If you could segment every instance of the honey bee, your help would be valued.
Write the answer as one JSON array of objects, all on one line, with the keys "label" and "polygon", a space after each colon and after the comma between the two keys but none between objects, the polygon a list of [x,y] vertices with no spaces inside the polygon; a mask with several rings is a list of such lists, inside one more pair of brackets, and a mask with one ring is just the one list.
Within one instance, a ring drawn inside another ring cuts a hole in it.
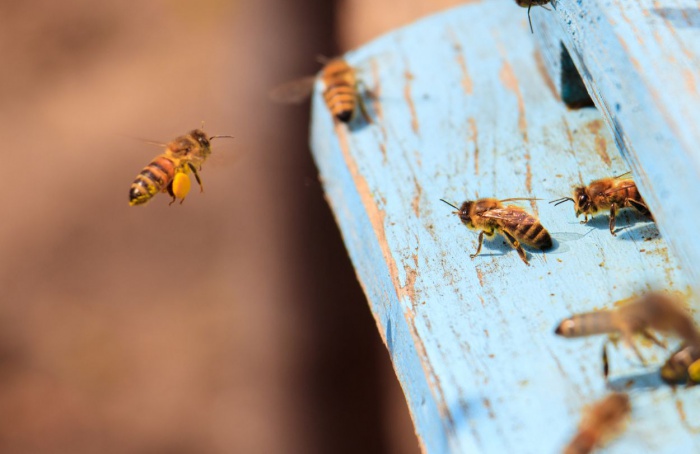
[{"label": "honey bee", "polygon": [[[700,335],[690,315],[681,305],[677,299],[659,292],[649,292],[614,310],[602,310],[575,315],[562,321],[555,329],[555,334],[570,338],[601,334],[620,334],[625,343],[630,346],[644,365],[645,361],[633,340],[634,334],[639,334],[662,347],[666,345],[655,337],[651,330],[672,333],[690,344],[700,343]],[[607,378],[609,370],[606,349],[604,345],[603,354],[604,374]]]},{"label": "honey bee", "polygon": [[[352,121],[355,115],[356,107],[360,110],[367,123],[371,123],[371,119],[366,111],[359,87],[360,82],[356,76],[356,70],[341,58],[328,60],[318,76],[324,85],[323,94],[325,103],[333,117],[339,122],[348,123]],[[270,96],[275,102],[290,103],[299,103],[305,101],[312,92],[316,77],[311,76],[289,82],[277,87],[270,92]]]},{"label": "honey bee", "polygon": [[210,141],[216,138],[233,137],[225,135],[220,135],[207,138],[206,134],[200,129],[196,129],[185,135],[180,136],[165,145],[165,151],[153,159],[137,176],[130,188],[129,195],[129,202],[131,206],[144,204],[159,192],[168,192],[173,199],[170,204],[174,203],[177,198],[181,199],[180,204],[184,200],[190,189],[191,184],[188,174],[191,170],[200,186],[200,192],[204,192],[199,172],[202,164],[211,153]]},{"label": "honey bee", "polygon": [[587,454],[609,442],[611,438],[621,432],[631,411],[630,397],[624,393],[612,393],[586,409],[578,427],[578,431],[572,440],[563,450],[563,454]]},{"label": "honey bee", "polygon": [[532,6],[542,6],[548,4],[552,0],[515,0],[518,5],[519,6],[528,8],[527,15],[528,13],[528,19],[530,27],[532,33],[534,33],[531,21],[530,11]]},{"label": "honey bee", "polygon": [[573,201],[576,215],[584,215],[583,223],[587,223],[589,215],[593,216],[600,211],[609,209],[609,228],[612,235],[616,237],[615,228],[616,213],[618,209],[630,207],[634,208],[642,214],[652,218],[650,211],[639,192],[635,183],[632,179],[621,179],[626,174],[616,177],[606,178],[593,181],[588,186],[578,187],[574,189],[574,198],[565,197],[549,202],[558,205],[567,201]]},{"label": "honey bee", "polygon": [[525,264],[529,265],[526,254],[521,245],[521,243],[536,249],[545,250],[552,248],[552,240],[548,232],[535,216],[531,215],[521,207],[511,205],[505,206],[502,202],[521,200],[533,200],[524,198],[515,198],[499,200],[494,198],[484,198],[473,201],[465,201],[460,209],[443,199],[439,199],[457,210],[454,212],[469,229],[479,231],[477,251],[469,256],[473,259],[480,253],[485,235],[492,238],[496,233],[502,234],[506,240],[516,251]]}]

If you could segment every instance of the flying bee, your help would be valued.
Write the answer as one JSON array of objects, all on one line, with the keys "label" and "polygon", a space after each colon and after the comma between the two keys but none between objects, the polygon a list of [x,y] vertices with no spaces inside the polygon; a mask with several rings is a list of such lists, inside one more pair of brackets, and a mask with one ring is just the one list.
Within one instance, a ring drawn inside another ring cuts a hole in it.
[{"label": "flying bee", "polygon": [[[356,70],[340,57],[325,61],[325,65],[318,76],[324,86],[323,95],[325,103],[333,117],[339,122],[348,123],[352,121],[358,107],[368,124],[372,122],[366,110],[359,86],[360,82],[356,75]],[[284,103],[299,103],[304,101],[311,95],[317,76],[309,76],[283,84],[275,88],[270,92],[270,96],[274,101]]]},{"label": "flying bee", "polygon": [[480,253],[485,235],[492,238],[496,233],[502,234],[506,240],[516,251],[525,264],[529,265],[526,254],[521,245],[524,244],[535,249],[546,250],[552,248],[552,240],[548,232],[535,216],[531,215],[521,207],[510,205],[504,206],[503,202],[522,200],[533,200],[525,198],[513,198],[500,200],[493,198],[484,198],[473,201],[465,201],[460,209],[443,199],[439,199],[457,210],[454,212],[469,229],[479,231],[477,251],[469,256],[473,259]]},{"label": "flying bee", "polygon": [[[619,334],[627,345],[630,346],[644,365],[645,361],[633,340],[634,334],[639,334],[665,349],[665,344],[655,337],[651,330],[672,333],[691,344],[700,343],[700,335],[689,313],[685,310],[677,299],[659,292],[649,292],[620,307],[613,310],[601,310],[575,315],[562,321],[555,329],[555,334],[570,338],[601,334]],[[607,357],[606,342],[603,349],[604,376],[608,376],[609,369]]]},{"label": "flying bee", "polygon": [[552,0],[515,0],[518,5],[519,6],[528,8],[527,15],[528,13],[528,19],[530,27],[532,33],[534,33],[531,21],[530,11],[532,6],[543,6],[549,3]]},{"label": "flying bee", "polygon": [[202,164],[211,153],[210,141],[216,138],[229,137],[233,136],[220,135],[207,138],[206,134],[200,129],[196,129],[185,135],[180,136],[165,145],[165,151],[153,159],[137,176],[130,188],[129,195],[129,202],[131,206],[144,204],[159,192],[168,192],[173,199],[171,205],[177,198],[181,199],[181,203],[189,192],[191,184],[188,174],[190,170],[194,175],[202,193],[203,188],[199,172]]},{"label": "flying bee", "polygon": [[632,179],[623,179],[624,174],[620,176],[596,180],[585,186],[575,188],[573,198],[565,197],[549,202],[558,205],[567,201],[573,201],[576,215],[584,215],[583,223],[587,223],[589,215],[593,216],[600,211],[609,210],[609,228],[612,235],[616,237],[615,228],[615,222],[618,209],[630,207],[634,208],[643,215],[653,218],[636,185]]},{"label": "flying bee", "polygon": [[563,450],[563,454],[587,454],[609,442],[611,438],[621,432],[631,411],[630,397],[624,393],[611,393],[585,410],[576,434],[569,444]]}]

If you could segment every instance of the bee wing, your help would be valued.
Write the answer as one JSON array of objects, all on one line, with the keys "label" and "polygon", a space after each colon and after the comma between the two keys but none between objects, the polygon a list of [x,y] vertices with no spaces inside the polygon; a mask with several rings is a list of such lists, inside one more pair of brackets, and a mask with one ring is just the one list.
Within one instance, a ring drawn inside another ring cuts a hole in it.
[{"label": "bee wing", "polygon": [[515,223],[519,224],[526,220],[532,219],[534,217],[524,210],[513,207],[507,207],[503,208],[498,208],[489,210],[477,214],[482,217],[504,221],[507,223]]},{"label": "bee wing", "polygon": [[631,181],[631,183],[611,188],[608,189],[602,192],[602,195],[608,196],[616,192],[626,190],[626,189],[636,187],[635,183]]},{"label": "bee wing", "polygon": [[316,78],[316,76],[309,76],[303,78],[290,81],[282,84],[274,88],[269,92],[269,96],[272,101],[285,104],[298,104],[304,101],[311,95]]}]

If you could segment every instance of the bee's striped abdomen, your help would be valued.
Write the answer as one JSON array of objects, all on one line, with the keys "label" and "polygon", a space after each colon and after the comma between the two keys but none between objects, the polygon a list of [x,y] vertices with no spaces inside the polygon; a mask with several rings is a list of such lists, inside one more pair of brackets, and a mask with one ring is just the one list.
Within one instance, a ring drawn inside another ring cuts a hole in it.
[{"label": "bee's striped abdomen", "polygon": [[521,242],[529,246],[542,250],[550,249],[552,246],[552,240],[550,235],[544,226],[540,223],[538,219],[532,216],[529,216],[517,224],[511,231],[512,235]]},{"label": "bee's striped abdomen", "polygon": [[567,337],[576,337],[610,333],[618,330],[614,323],[614,315],[609,311],[596,311],[575,315],[570,318],[562,321],[554,333]]},{"label": "bee's striped abdomen", "polygon": [[172,159],[165,155],[160,155],[141,171],[132,184],[129,193],[129,204],[133,206],[145,203],[156,194],[167,187],[174,175],[176,166]]},{"label": "bee's striped abdomen", "polygon": [[331,81],[324,92],[324,99],[332,115],[338,120],[342,122],[349,122],[353,115],[355,108],[356,96],[354,87],[350,85],[342,78],[338,78]]}]

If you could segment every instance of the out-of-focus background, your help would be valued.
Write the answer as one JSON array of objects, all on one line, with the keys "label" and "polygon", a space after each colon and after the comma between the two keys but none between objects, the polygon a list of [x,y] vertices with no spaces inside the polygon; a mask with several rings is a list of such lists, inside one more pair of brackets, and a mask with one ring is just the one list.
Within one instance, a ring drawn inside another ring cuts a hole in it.
[{"label": "out-of-focus background", "polygon": [[[419,450],[403,395],[322,193],[307,145],[309,108],[271,105],[266,94],[275,85],[319,71],[316,55],[333,56],[418,17],[458,2],[445,0],[169,0],[96,2],[92,0],[0,1],[0,56],[0,132],[4,167],[0,237],[0,451],[10,453],[273,453],[377,452],[413,453]],[[143,207],[128,207],[127,192],[135,176],[161,149],[126,135],[164,142],[199,126],[203,119],[208,134],[233,134],[236,139],[213,141],[214,154],[201,172],[206,192],[200,195],[195,187],[183,205],[168,206],[169,197],[161,194]]]}]

